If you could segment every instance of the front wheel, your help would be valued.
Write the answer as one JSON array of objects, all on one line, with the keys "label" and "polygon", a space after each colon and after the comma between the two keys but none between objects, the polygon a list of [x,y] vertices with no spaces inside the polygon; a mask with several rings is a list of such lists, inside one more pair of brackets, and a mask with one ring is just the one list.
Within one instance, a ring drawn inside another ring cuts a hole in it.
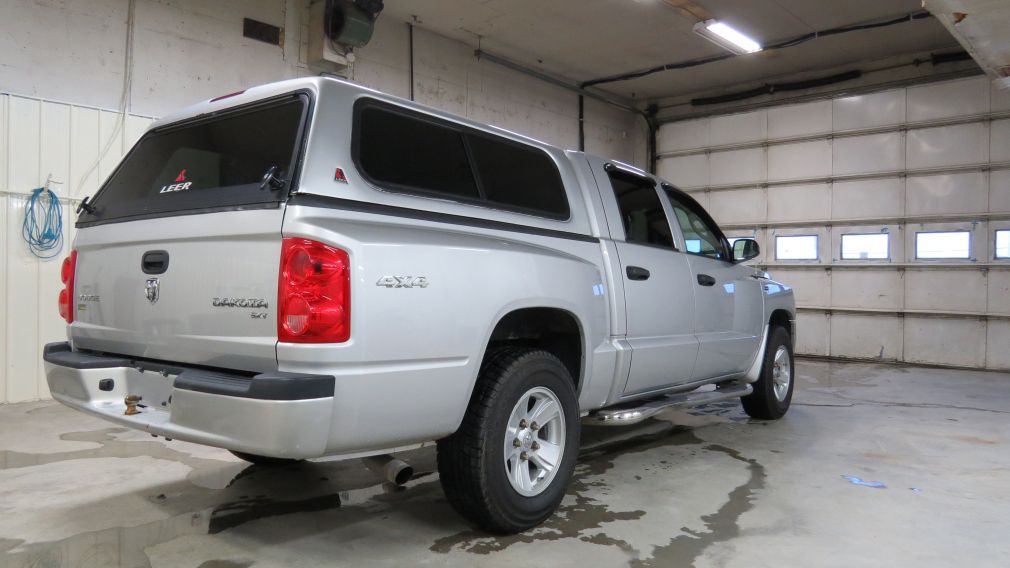
[{"label": "front wheel", "polygon": [[765,351],[765,356],[759,379],[753,385],[753,392],[741,399],[744,410],[752,418],[768,420],[778,419],[785,415],[790,405],[794,386],[794,367],[793,346],[790,334],[783,327],[774,327],[771,331]]},{"label": "front wheel", "polygon": [[485,530],[498,533],[516,533],[540,524],[556,510],[563,498],[577,458],[580,434],[578,406],[573,381],[566,368],[554,355],[542,350],[519,348],[509,348],[490,355],[483,365],[470,404],[458,432],[438,442],[437,455],[441,484],[452,506],[460,513]]}]

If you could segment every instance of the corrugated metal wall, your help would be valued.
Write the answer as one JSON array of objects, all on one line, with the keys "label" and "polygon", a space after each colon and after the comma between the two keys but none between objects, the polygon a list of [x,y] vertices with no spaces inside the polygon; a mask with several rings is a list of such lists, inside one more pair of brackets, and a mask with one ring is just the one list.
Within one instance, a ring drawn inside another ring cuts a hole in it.
[{"label": "corrugated metal wall", "polygon": [[[800,309],[798,347],[800,353],[1010,370],[1010,259],[995,259],[994,238],[996,230],[1010,229],[1010,93],[994,90],[984,76],[671,123],[659,130],[659,174],[694,194],[731,236],[756,236],[763,250],[758,261],[777,278],[794,285]],[[970,230],[971,256],[963,260],[917,260],[914,235],[919,231]],[[842,234],[889,234],[889,258],[880,260],[842,260],[840,252]],[[818,235],[818,259],[788,261],[775,258],[776,236]]]},{"label": "corrugated metal wall", "polygon": [[[114,112],[0,93],[0,275],[0,314],[4,315],[0,333],[0,403],[33,400],[50,396],[42,373],[41,350],[43,343],[65,339],[65,326],[57,311],[56,300],[61,286],[59,275],[60,266],[73,238],[73,211],[80,197],[93,193],[118,162],[122,155],[150,124],[151,118],[131,115],[92,175],[78,188],[78,182],[97,157],[114,130],[118,114]],[[58,258],[42,262],[32,255],[21,235],[26,195],[43,184],[50,174],[63,184],[51,186],[62,199],[65,247]]]}]

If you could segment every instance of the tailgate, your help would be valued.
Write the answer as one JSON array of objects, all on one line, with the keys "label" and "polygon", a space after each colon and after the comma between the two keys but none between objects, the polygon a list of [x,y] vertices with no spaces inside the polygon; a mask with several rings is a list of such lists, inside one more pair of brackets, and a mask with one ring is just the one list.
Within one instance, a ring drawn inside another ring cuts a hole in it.
[{"label": "tailgate", "polygon": [[96,195],[88,210],[79,217],[71,338],[75,347],[168,361],[250,371],[276,370],[276,305],[281,244],[281,228],[287,196],[294,187],[310,103],[306,94],[293,94],[227,109],[154,129],[143,136]]},{"label": "tailgate", "polygon": [[[154,219],[93,227],[79,232],[76,248],[78,252],[75,282],[75,320],[70,329],[74,347],[175,362],[254,371],[276,370],[276,305],[281,239],[282,209],[214,213],[206,215]],[[146,273],[143,260],[150,253],[148,265],[168,261],[163,273]]]}]

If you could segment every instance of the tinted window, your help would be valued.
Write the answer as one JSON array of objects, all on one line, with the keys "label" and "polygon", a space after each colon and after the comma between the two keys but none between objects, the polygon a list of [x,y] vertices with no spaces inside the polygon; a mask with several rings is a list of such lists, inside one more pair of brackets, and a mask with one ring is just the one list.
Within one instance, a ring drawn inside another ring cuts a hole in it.
[{"label": "tinted window", "polygon": [[704,217],[695,209],[695,205],[668,191],[672,206],[684,237],[686,252],[714,258],[727,260],[730,258],[720,234],[713,223]]},{"label": "tinted window", "polygon": [[468,138],[481,187],[487,200],[493,203],[540,212],[554,217],[569,218],[569,208],[563,184],[555,164],[547,154],[535,148],[479,135],[470,135]]},{"label": "tinted window", "polygon": [[93,214],[82,213],[81,222],[92,222],[128,217],[217,207],[279,202],[287,195],[285,190],[259,190],[261,180],[269,168],[276,167],[278,177],[290,179],[305,105],[304,97],[297,97],[278,103],[230,112],[209,119],[152,131],[144,135],[95,197]]},{"label": "tinted window", "polygon": [[474,200],[480,197],[468,160],[462,134],[458,131],[433,122],[374,106],[365,106],[361,111],[358,124],[357,157],[362,172],[376,183],[410,191],[442,194],[447,196]]},{"label": "tinted window", "polygon": [[617,200],[623,223],[627,242],[645,243],[674,249],[672,234],[668,220],[662,206],[654,183],[650,180],[612,170],[609,175]]}]

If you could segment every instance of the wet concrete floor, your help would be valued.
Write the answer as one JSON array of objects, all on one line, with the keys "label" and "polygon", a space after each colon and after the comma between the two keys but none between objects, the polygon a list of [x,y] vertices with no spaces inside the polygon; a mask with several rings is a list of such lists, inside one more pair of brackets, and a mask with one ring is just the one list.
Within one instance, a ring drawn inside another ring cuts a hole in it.
[{"label": "wet concrete floor", "polygon": [[213,568],[341,566],[646,566],[693,567],[1010,566],[1010,374],[800,360],[794,407],[784,420],[770,423],[748,420],[736,400],[685,411],[672,411],[637,426],[618,428],[586,427],[576,475],[559,513],[541,527],[518,536],[496,537],[477,532],[452,512],[439,487],[432,447],[402,454],[415,466],[416,476],[402,489],[382,483],[358,462],[316,461],[278,468],[252,467],[221,450],[157,439],[88,417],[51,402],[0,406],[0,567],[188,567]]}]

